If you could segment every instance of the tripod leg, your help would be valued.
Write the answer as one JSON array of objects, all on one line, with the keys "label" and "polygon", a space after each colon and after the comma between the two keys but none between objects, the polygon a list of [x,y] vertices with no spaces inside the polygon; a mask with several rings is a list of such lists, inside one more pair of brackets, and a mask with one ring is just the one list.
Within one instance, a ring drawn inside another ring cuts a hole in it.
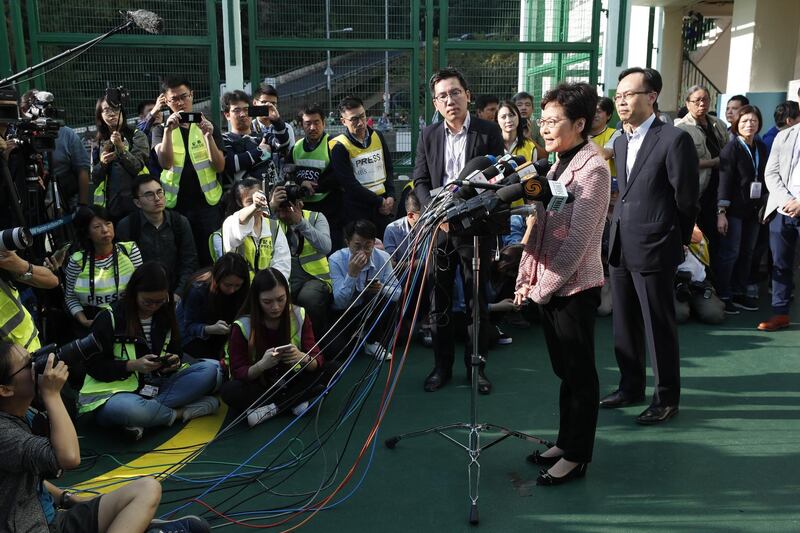
[{"label": "tripod leg", "polygon": [[469,451],[470,461],[468,467],[469,489],[469,496],[471,503],[469,518],[470,524],[476,525],[479,521],[479,516],[477,504],[479,496],[480,471],[481,467],[479,460],[480,452],[480,444],[479,440],[480,434],[480,429],[474,426],[470,429],[469,440]]}]

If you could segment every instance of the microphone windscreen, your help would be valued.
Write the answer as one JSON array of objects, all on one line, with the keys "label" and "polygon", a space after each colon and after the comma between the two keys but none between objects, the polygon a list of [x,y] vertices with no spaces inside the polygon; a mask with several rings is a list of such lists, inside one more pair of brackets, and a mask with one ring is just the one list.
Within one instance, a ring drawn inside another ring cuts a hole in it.
[{"label": "microphone windscreen", "polygon": [[133,11],[128,11],[127,14],[130,20],[133,21],[136,26],[149,33],[154,34],[160,34],[163,30],[163,19],[156,14],[150,11],[140,9]]},{"label": "microphone windscreen", "polygon": [[462,170],[458,175],[458,179],[461,180],[467,179],[470,175],[477,171],[481,171],[493,165],[491,161],[487,156],[478,156],[467,162]]},{"label": "microphone windscreen", "polygon": [[509,204],[523,197],[523,186],[521,183],[517,183],[504,187],[496,192],[497,197],[504,202]]}]

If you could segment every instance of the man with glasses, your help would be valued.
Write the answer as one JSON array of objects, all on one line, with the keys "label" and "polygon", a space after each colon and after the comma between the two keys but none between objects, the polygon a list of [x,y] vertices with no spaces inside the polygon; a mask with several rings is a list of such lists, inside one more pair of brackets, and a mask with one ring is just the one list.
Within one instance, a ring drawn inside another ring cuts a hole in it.
[{"label": "man with glasses", "polygon": [[287,143],[289,138],[283,121],[274,105],[268,106],[271,125],[281,133],[262,135],[255,134],[252,129],[253,119],[248,115],[250,98],[244,91],[237,90],[223,94],[222,107],[225,118],[229,122],[231,129],[223,134],[223,140],[225,152],[225,173],[231,183],[241,180],[248,172],[252,168],[260,162],[270,159],[273,151],[278,151]]},{"label": "man with glasses", "polygon": [[197,269],[197,254],[191,226],[187,218],[176,211],[166,211],[165,206],[165,194],[162,184],[156,177],[149,175],[140,175],[134,181],[131,191],[134,203],[138,209],[120,221],[116,228],[117,237],[121,242],[132,241],[136,242],[144,261],[159,261],[166,267],[170,280],[170,290],[175,296],[176,301],[180,299],[178,295],[182,290],[190,277]]},{"label": "man with glasses", "polygon": [[163,126],[153,127],[153,143],[160,165],[163,169],[161,180],[165,193],[165,204],[168,209],[175,209],[188,219],[193,229],[195,244],[200,265],[205,266],[212,262],[207,244],[209,235],[221,226],[221,213],[218,205],[223,191],[217,174],[225,170],[225,158],[222,138],[217,128],[205,117],[198,123],[186,123],[187,113],[192,112],[193,94],[189,82],[185,78],[169,77],[162,84],[167,104],[172,113]]},{"label": "man with glasses", "polygon": [[654,111],[654,105],[662,88],[661,74],[654,69],[634,67],[621,72],[614,101],[625,131],[614,143],[614,156],[617,167],[619,194],[612,216],[609,247],[610,276],[614,309],[613,320],[615,354],[621,375],[618,389],[601,400],[600,407],[617,408],[644,402],[646,381],[645,355],[649,350],[655,381],[654,393],[650,406],[636,418],[636,422],[644,425],[662,423],[677,414],[680,395],[680,364],[673,287],[677,266],[684,261],[684,247],[690,244],[695,217],[698,194],[698,159],[690,136],[679,129],[658,119]]},{"label": "man with glasses", "polygon": [[[468,110],[471,94],[463,76],[457,69],[447,68],[433,74],[428,85],[436,108],[444,120],[423,129],[417,147],[416,162],[413,176],[416,194],[423,209],[431,202],[431,191],[455,181],[467,162],[476,157],[488,155],[501,156],[505,151],[503,138],[498,124],[470,116]],[[445,385],[451,378],[455,355],[452,303],[457,267],[460,263],[465,295],[469,303],[473,280],[472,259],[473,255],[472,238],[452,235],[445,228],[438,230],[433,277],[434,293],[431,312],[433,326],[434,368],[425,380],[424,391],[433,392]],[[484,359],[488,356],[491,326],[485,295],[486,276],[479,278],[480,327],[478,352]],[[490,394],[492,385],[485,374],[485,363],[479,368],[478,389],[481,394]],[[489,238],[484,238],[480,252],[482,265],[490,265]],[[468,379],[471,375],[470,356],[472,349],[468,343],[464,358]],[[468,321],[472,316],[468,309]]]},{"label": "man with glasses", "polygon": [[385,228],[392,219],[395,208],[392,159],[389,148],[382,134],[370,128],[367,124],[367,116],[362,100],[356,97],[348,96],[341,101],[338,108],[342,125],[346,126],[346,131],[329,142],[332,174],[336,177],[343,192],[343,225],[361,219],[369,220],[377,227],[378,237],[382,239]]},{"label": "man with glasses", "polygon": [[252,122],[252,130],[256,135],[267,139],[273,147],[273,151],[282,157],[286,156],[291,147],[295,145],[295,135],[292,127],[279,120],[280,116],[278,110],[278,92],[272,85],[264,83],[260,85],[253,95],[252,102],[254,106],[266,106],[270,108],[269,115],[261,116]]}]

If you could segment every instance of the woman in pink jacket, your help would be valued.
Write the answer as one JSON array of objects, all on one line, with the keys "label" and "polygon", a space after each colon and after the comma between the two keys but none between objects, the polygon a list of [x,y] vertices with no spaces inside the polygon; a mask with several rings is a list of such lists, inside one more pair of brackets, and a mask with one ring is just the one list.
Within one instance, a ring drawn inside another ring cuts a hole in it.
[{"label": "woman in pink jacket", "polygon": [[604,281],[601,259],[601,239],[610,196],[610,174],[607,166],[593,144],[587,140],[597,103],[596,90],[586,83],[562,84],[545,94],[541,105],[543,112],[539,124],[547,152],[558,154],[558,161],[547,177],[562,183],[575,199],[560,212],[545,211],[537,202],[537,219],[524,249],[516,285],[515,302],[520,305],[528,298],[541,305],[544,333],[554,373],[561,379],[560,398],[560,427],[556,445],[541,454],[536,450],[527,460],[544,467],[537,479],[538,485],[556,485],[584,476],[592,455],[598,411],[599,386],[595,364],[594,335],[595,313],[600,301],[600,289]]}]

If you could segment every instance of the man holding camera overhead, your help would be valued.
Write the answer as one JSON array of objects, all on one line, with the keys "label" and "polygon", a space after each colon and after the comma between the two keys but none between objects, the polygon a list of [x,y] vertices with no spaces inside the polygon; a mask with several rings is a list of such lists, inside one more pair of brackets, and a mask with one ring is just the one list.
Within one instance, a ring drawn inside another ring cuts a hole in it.
[{"label": "man holding camera overhead", "polygon": [[188,219],[192,227],[200,266],[210,265],[211,259],[207,243],[209,235],[218,229],[221,223],[221,213],[218,205],[222,195],[222,187],[217,175],[225,170],[225,159],[222,136],[210,121],[201,114],[192,112],[193,93],[189,83],[185,78],[169,77],[161,84],[166,101],[172,113],[163,125],[153,128],[153,146],[163,171],[161,175],[167,208],[175,209]]}]

